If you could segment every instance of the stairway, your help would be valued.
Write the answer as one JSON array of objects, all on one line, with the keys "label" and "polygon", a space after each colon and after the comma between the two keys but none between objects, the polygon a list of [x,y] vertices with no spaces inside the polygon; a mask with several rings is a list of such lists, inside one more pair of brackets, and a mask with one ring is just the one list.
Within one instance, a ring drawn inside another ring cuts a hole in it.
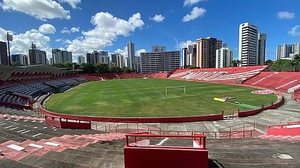
[{"label": "stairway", "polygon": [[[108,133],[104,134],[98,134],[76,135],[64,135],[59,137],[55,137],[48,139],[43,139],[38,141],[28,140],[22,142],[18,142],[10,140],[0,144],[0,149],[4,156],[0,156],[0,160],[3,159],[7,159],[14,160],[18,161],[26,157],[34,155],[40,157],[51,152],[61,152],[67,149],[76,149],[80,147],[84,147],[88,145],[103,141],[110,141],[123,139],[125,138],[124,134]],[[17,148],[9,148],[10,145],[16,146]],[[24,150],[19,150],[18,148],[24,148]]]}]

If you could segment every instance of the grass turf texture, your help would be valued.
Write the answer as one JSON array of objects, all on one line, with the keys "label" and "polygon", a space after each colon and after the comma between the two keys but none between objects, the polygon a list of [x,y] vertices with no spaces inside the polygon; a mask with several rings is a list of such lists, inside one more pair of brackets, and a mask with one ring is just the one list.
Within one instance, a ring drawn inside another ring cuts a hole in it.
[{"label": "grass turf texture", "polygon": [[[226,114],[231,114],[239,108],[242,110],[248,110],[254,107],[258,107],[262,105],[270,104],[272,101],[276,101],[276,95],[258,95],[250,93],[255,89],[245,87],[213,84],[183,81],[156,79],[127,79],[125,80],[119,80],[97,81],[85,83],[70,90],[63,93],[56,94],[50,97],[46,104],[46,109],[54,112],[77,115],[103,116],[120,117],[160,117],[183,116],[191,116],[211,114],[220,114],[223,109]],[[226,97],[224,96],[236,97],[237,101],[242,105],[220,102],[213,100],[216,97]],[[186,90],[186,94],[183,93],[183,88],[172,88],[168,89],[168,96],[165,92],[166,87],[171,87],[173,86],[185,86]],[[242,106],[243,103],[250,106]]]}]

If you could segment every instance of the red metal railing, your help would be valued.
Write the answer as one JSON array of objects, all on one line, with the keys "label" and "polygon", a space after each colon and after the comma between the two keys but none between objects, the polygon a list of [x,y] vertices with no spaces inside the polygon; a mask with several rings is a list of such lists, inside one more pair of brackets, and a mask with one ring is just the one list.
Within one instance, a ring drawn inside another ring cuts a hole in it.
[{"label": "red metal railing", "polygon": [[[141,132],[139,133],[135,133],[127,134],[125,135],[126,139],[126,146],[130,147],[133,146],[137,146],[135,145],[130,145],[133,144],[129,142],[130,137],[134,139],[133,143],[135,144],[138,142],[138,138],[143,138],[147,139],[152,138],[167,138],[190,139],[197,142],[199,146],[200,149],[206,149],[206,136],[202,134],[184,135],[179,135],[161,134],[150,134],[147,132]],[[164,148],[168,148],[171,146],[160,146],[160,147]],[[188,148],[186,147],[178,147],[181,148]],[[146,146],[149,147],[151,148],[151,146]],[[157,147],[158,146],[154,147],[157,148]]]},{"label": "red metal railing", "polygon": [[221,129],[217,131],[199,131],[193,130],[189,131],[169,130],[164,130],[160,128],[156,129],[151,129],[148,125],[146,128],[141,126],[138,124],[135,125],[134,128],[130,127],[128,123],[124,123],[123,125],[119,124],[115,124],[112,126],[111,124],[105,125],[104,130],[106,132],[127,133],[141,133],[148,132],[149,134],[153,134],[157,135],[161,134],[166,135],[186,135],[203,134],[207,136],[207,138],[218,139],[222,139],[226,138],[230,139],[237,138],[241,138],[254,137],[260,134],[258,130],[257,132],[255,121],[251,123],[245,123],[229,126],[225,128]]},{"label": "red metal railing", "polygon": [[269,125],[268,128],[284,128],[288,126],[296,125],[300,125],[300,121],[293,121],[295,122],[290,122],[286,124],[279,124]]}]

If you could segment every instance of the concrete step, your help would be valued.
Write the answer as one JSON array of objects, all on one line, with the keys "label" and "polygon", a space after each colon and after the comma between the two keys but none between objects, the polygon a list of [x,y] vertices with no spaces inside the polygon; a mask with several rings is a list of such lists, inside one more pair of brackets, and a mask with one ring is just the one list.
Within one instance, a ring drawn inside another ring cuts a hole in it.
[{"label": "concrete step", "polygon": [[36,165],[34,166],[46,168],[55,167],[72,168],[89,168],[89,166],[84,166],[73,163],[64,162],[56,160],[51,159],[47,157],[42,157],[31,155],[27,157],[26,157],[19,161],[25,164]]},{"label": "concrete step", "polygon": [[33,165],[27,164],[12,160],[6,159],[0,159],[0,167],[3,168],[37,168],[37,167]]}]

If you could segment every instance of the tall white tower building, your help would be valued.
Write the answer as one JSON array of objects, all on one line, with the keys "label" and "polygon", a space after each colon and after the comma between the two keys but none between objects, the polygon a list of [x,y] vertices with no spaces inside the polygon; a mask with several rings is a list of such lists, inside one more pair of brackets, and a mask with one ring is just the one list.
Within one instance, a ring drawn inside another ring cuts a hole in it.
[{"label": "tall white tower building", "polygon": [[285,44],[280,44],[282,45],[278,45],[277,48],[276,54],[277,58],[277,60],[288,58],[291,52],[291,45]]},{"label": "tall white tower building", "polygon": [[134,69],[135,67],[135,54],[134,43],[130,42],[127,44],[128,60],[127,66],[130,68]]},{"label": "tall white tower building", "polygon": [[233,60],[233,53],[230,49],[222,47],[222,48],[216,50],[216,68],[219,68],[230,67],[231,64]]},{"label": "tall white tower building", "polygon": [[240,24],[239,31],[239,59],[241,62],[240,66],[249,66],[258,65],[258,28],[255,26],[247,22],[245,23]]}]

